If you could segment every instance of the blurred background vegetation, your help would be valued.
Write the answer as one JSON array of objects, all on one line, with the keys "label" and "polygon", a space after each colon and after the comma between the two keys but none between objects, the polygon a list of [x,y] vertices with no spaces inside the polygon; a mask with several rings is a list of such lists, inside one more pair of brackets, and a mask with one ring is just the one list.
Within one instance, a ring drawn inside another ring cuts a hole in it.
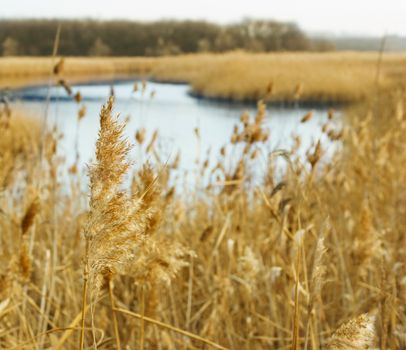
[{"label": "blurred background vegetation", "polygon": [[[296,24],[270,20],[254,20],[246,19],[238,23],[223,25],[202,21],[185,21],[163,20],[152,22],[140,22],[117,20],[113,21],[81,20],[31,19],[13,20],[0,20],[0,55],[5,56],[45,56],[51,54],[57,26],[61,24],[62,34],[59,49],[60,54],[68,56],[158,56],[205,52],[223,52],[235,50],[242,50],[252,52],[299,51],[331,51],[335,50],[376,51],[381,49],[382,37],[340,36],[324,33],[309,34],[302,31]],[[406,51],[406,38],[394,35],[385,36],[385,51]]]},{"label": "blurred background vegetation", "polygon": [[66,56],[155,56],[202,52],[222,52],[241,49],[252,52],[296,51],[329,51],[335,49],[335,45],[324,38],[310,38],[294,24],[267,20],[247,20],[234,24],[220,25],[203,21],[180,21],[164,20],[153,22],[77,20],[6,20],[0,21],[0,35],[1,51],[3,56],[42,56],[51,54],[56,30],[60,22],[62,29],[59,53]]}]

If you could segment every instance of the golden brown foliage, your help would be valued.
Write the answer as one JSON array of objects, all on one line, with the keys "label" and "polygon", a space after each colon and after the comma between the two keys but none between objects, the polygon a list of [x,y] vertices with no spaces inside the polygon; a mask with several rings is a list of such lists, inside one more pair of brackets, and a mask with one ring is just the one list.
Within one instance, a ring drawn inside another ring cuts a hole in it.
[{"label": "golden brown foliage", "polygon": [[[402,107],[406,98],[400,92],[371,99],[371,103],[347,110],[343,129],[337,130],[327,114],[324,129],[341,133],[336,153],[328,159],[320,142],[312,146],[306,159],[298,157],[296,148],[253,156],[257,146],[267,143],[263,126],[265,107],[260,103],[257,117],[244,114],[234,131],[231,143],[218,152],[219,164],[202,163],[199,174],[210,175],[208,183],[182,192],[169,179],[177,161],[165,166],[159,162],[156,133],[148,143],[138,135],[137,142],[158,155],[155,165],[139,166],[129,186],[125,179],[132,165],[128,158],[129,142],[122,138],[123,125],[112,113],[112,99],[103,107],[95,162],[90,167],[90,203],[86,205],[89,194],[72,185],[69,191],[58,185],[62,180],[56,154],[57,140],[51,132],[45,139],[44,156],[40,164],[36,147],[28,147],[19,141],[25,128],[8,128],[6,142],[0,138],[2,171],[11,168],[11,180],[3,181],[0,194],[0,249],[1,253],[0,348],[77,349],[80,326],[84,241],[79,234],[84,231],[88,240],[88,260],[91,274],[101,287],[102,277],[113,278],[117,332],[113,331],[105,290],[100,288],[97,301],[88,308],[84,344],[112,347],[112,338],[118,334],[123,348],[132,347],[143,337],[145,349],[201,348],[211,341],[229,349],[265,349],[300,348],[316,349],[327,346],[331,349],[376,347],[398,349],[405,346],[406,274],[405,237],[406,219],[405,119]],[[254,181],[249,171],[261,165],[265,168],[260,182]],[[275,161],[280,158],[288,164],[282,173],[276,171]],[[70,175],[71,183],[80,182],[80,171]],[[38,196],[41,206],[32,205]],[[144,315],[145,327],[138,327]],[[372,315],[365,312],[380,309]]]},{"label": "golden brown foliage", "polygon": [[[258,54],[239,52],[231,52],[223,54],[197,54],[172,57],[98,58],[78,58],[70,57],[58,61],[55,66],[52,58],[0,58],[0,76],[5,80],[0,80],[0,86],[20,85],[28,82],[43,81],[49,77],[50,72],[58,71],[55,80],[59,79],[64,87],[69,87],[66,81],[128,77],[133,75],[171,82],[181,81],[190,83],[194,94],[206,97],[223,99],[256,101],[260,99],[277,103],[289,101],[295,103],[346,102],[363,101],[376,92],[377,53],[343,52],[317,53],[280,53]],[[382,57],[379,82],[382,88],[389,89],[403,83],[406,70],[404,54],[387,54]],[[145,79],[141,84],[134,84],[134,92],[138,90],[145,91]]]}]

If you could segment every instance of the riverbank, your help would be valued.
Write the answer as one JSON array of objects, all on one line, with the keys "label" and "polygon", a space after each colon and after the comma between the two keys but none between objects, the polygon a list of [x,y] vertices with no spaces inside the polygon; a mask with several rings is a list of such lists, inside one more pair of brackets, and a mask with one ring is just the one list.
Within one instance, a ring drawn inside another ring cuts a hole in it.
[{"label": "riverbank", "polygon": [[39,81],[49,83],[64,79],[71,83],[100,80],[112,80],[134,78],[173,83],[187,83],[191,85],[191,94],[197,97],[228,101],[240,101],[251,102],[263,99],[269,103],[308,106],[359,102],[376,93],[377,89],[386,90],[395,89],[403,86],[406,75],[406,54],[385,54],[379,59],[379,53],[291,53],[251,54],[240,52],[224,54],[206,54],[165,57],[103,58],[89,58],[71,57],[64,59],[63,67],[59,70],[58,74],[54,74],[54,67],[61,59],[21,57],[0,59],[0,87],[20,87],[34,84]]}]

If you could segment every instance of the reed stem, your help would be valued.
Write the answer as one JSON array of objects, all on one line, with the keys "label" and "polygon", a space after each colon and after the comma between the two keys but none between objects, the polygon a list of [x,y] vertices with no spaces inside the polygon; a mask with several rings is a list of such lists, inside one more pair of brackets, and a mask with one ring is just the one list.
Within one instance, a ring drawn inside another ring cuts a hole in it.
[{"label": "reed stem", "polygon": [[145,313],[145,292],[144,283],[141,288],[141,298],[140,302],[141,308],[140,312],[141,311],[140,334],[139,350],[143,350],[144,348],[144,344],[145,334],[144,329],[145,331],[145,319],[144,321]]},{"label": "reed stem", "polygon": [[84,277],[83,282],[84,280],[83,291],[82,310],[81,323],[80,342],[79,350],[83,350],[84,346],[84,336],[85,324],[86,304],[87,295],[88,275],[87,264],[85,264],[84,269]]},{"label": "reed stem", "polygon": [[110,278],[108,284],[110,302],[111,304],[111,308],[113,321],[114,333],[115,333],[116,347],[117,350],[121,350],[120,338],[119,336],[118,323],[116,314],[115,309],[115,304],[113,290],[112,280]]}]

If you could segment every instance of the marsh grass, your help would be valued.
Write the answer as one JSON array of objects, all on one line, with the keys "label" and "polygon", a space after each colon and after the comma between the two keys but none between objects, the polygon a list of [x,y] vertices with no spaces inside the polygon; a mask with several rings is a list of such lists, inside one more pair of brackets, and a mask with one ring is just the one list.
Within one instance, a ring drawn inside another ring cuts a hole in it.
[{"label": "marsh grass", "polygon": [[[377,53],[342,52],[326,53],[280,53],[258,54],[239,52],[233,52],[222,54],[199,54],[170,57],[102,58],[86,58],[68,57],[58,61],[59,65],[54,66],[54,61],[50,58],[0,58],[0,76],[5,78],[0,82],[0,86],[5,86],[33,83],[46,79],[51,71],[69,81],[87,81],[91,79],[120,79],[137,76],[167,82],[184,82],[190,84],[192,93],[197,96],[217,99],[255,102],[260,99],[276,104],[331,104],[340,103],[345,104],[368,100],[371,95],[376,93],[377,79]],[[406,63],[404,54],[382,54],[379,66],[379,83],[381,88],[385,90],[396,87],[404,82],[406,74]],[[143,88],[136,85],[134,89]]]},{"label": "marsh grass", "polygon": [[[25,131],[30,119],[20,121],[13,115],[2,124],[0,149],[1,179],[0,206],[1,254],[0,297],[0,347],[8,349],[65,349],[90,348],[198,349],[211,347],[222,349],[330,349],[363,348],[400,349],[405,347],[405,282],[406,172],[404,94],[400,91],[373,96],[365,103],[349,110],[342,130],[331,131],[335,113],[327,113],[323,130],[332,141],[343,143],[329,162],[323,162],[323,147],[319,142],[312,146],[305,161],[297,155],[297,148],[274,151],[264,156],[254,156],[257,145],[267,142],[269,135],[262,125],[267,108],[260,102],[256,116],[243,115],[238,125],[230,133],[230,144],[219,152],[217,165],[199,160],[198,174],[211,174],[208,186],[198,182],[195,188],[183,193],[169,181],[177,162],[162,163],[157,145],[158,133],[147,141],[143,129],[135,133],[136,148],[144,145],[151,163],[135,168],[128,157],[129,141],[122,138],[124,123],[113,113],[113,98],[100,110],[101,125],[94,163],[89,166],[90,190],[83,192],[80,187],[82,172],[70,172],[69,191],[61,183],[68,164],[62,164],[57,154],[57,131],[47,130],[44,134],[44,157],[39,165],[38,147],[40,135]],[[263,161],[267,167],[260,183],[254,182],[248,171]],[[282,157],[288,164],[282,176],[275,173],[275,159]],[[242,146],[244,150],[237,160],[231,149]],[[131,178],[130,185],[122,179],[126,176]]]}]

